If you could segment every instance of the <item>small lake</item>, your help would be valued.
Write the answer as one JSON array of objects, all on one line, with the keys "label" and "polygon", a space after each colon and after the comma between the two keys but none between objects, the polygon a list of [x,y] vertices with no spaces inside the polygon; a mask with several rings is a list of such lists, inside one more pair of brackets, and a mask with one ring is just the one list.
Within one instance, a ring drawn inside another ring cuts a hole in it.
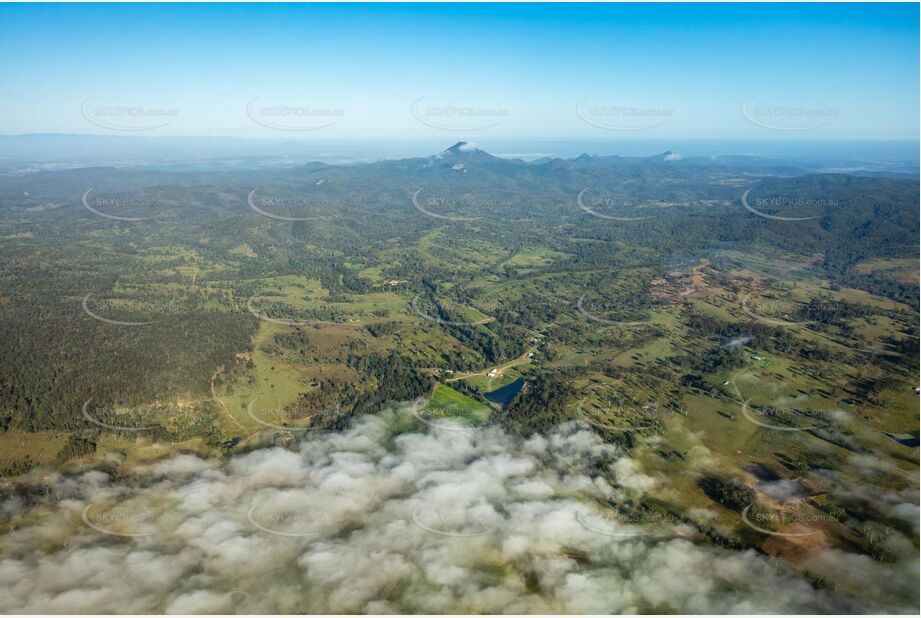
[{"label": "small lake", "polygon": [[517,380],[493,391],[484,394],[485,398],[491,402],[504,406],[508,404],[522,388],[525,382],[524,378],[519,377]]},{"label": "small lake", "polygon": [[904,446],[912,448],[918,447],[920,442],[918,432],[909,432],[900,434],[896,434],[887,432],[883,432],[886,436]]}]

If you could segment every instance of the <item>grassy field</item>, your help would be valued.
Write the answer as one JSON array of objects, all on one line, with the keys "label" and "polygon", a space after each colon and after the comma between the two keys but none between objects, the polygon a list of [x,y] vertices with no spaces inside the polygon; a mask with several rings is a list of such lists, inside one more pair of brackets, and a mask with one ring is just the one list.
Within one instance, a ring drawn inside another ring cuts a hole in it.
[{"label": "grassy field", "polygon": [[[307,389],[311,380],[301,367],[294,366],[264,352],[264,346],[277,334],[286,328],[278,325],[262,322],[254,343],[251,359],[253,367],[252,371],[245,381],[233,383],[223,395],[215,393],[215,397],[226,414],[225,426],[230,436],[247,437],[266,428],[266,423],[281,424],[285,422],[284,408],[293,403],[301,392]],[[253,406],[249,407],[255,399]]]},{"label": "grassy field", "polygon": [[[814,466],[843,470],[853,449],[883,458],[897,469],[881,482],[896,487],[898,470],[917,470],[917,454],[885,434],[903,434],[917,427],[917,397],[907,385],[916,379],[885,355],[862,355],[861,349],[904,342],[918,335],[912,308],[858,289],[839,288],[808,274],[813,262],[776,254],[735,256],[736,267],[723,271],[703,261],[665,277],[644,263],[643,251],[635,252],[636,263],[615,271],[589,268],[573,272],[552,270],[570,257],[564,252],[527,246],[513,251],[471,237],[459,242],[444,229],[426,232],[413,254],[446,278],[428,292],[461,326],[432,321],[437,308],[412,303],[420,293],[395,275],[405,251],[390,248],[375,255],[382,263],[358,257],[347,264],[371,289],[362,294],[328,289],[315,277],[294,274],[222,280],[220,275],[264,248],[233,246],[233,259],[210,260],[199,251],[165,247],[140,256],[152,271],[119,278],[107,300],[113,315],[154,315],[195,299],[199,307],[247,315],[246,298],[251,294],[256,312],[292,325],[261,320],[249,347],[239,350],[236,364],[215,371],[211,399],[222,439],[237,439],[234,448],[192,437],[169,445],[147,437],[101,432],[96,453],[124,453],[128,465],[157,459],[177,450],[209,456],[272,441],[283,426],[295,434],[312,421],[291,417],[292,404],[319,391],[320,383],[334,383],[339,393],[374,391],[376,380],[349,367],[352,356],[401,354],[436,381],[423,413],[430,418],[451,418],[473,427],[504,412],[461,391],[460,381],[481,396],[523,377],[529,381],[545,372],[565,375],[574,394],[565,403],[560,421],[582,420],[608,440],[630,445],[632,457],[659,483],[649,490],[650,499],[679,506],[690,520],[700,516],[734,539],[751,534],[731,508],[715,507],[696,482],[703,475],[738,477],[756,483],[748,470],[754,466],[808,479]],[[27,434],[8,431],[0,435],[0,464],[53,464],[69,434]],[[503,336],[501,315],[522,315],[525,352],[489,363],[464,337],[466,327],[486,336]],[[735,338],[743,340],[764,323],[746,312],[741,301],[748,295],[760,302],[756,311],[774,330],[759,346],[750,341],[735,346],[724,366],[704,371],[697,362]],[[797,311],[812,299],[859,306],[857,315],[825,324],[793,324]],[[884,262],[860,264],[859,269],[905,279],[909,264]],[[839,433],[825,438],[806,431],[818,420]],[[881,383],[868,397],[855,391],[856,384]],[[814,361],[798,351],[826,350],[827,356]],[[635,307],[620,300],[650,298],[650,305]],[[637,324],[610,323],[640,313]],[[579,298],[585,300],[594,319],[578,309]],[[694,325],[698,320],[716,325],[712,331]]]},{"label": "grassy field", "polygon": [[456,419],[469,424],[479,424],[485,422],[493,412],[489,406],[474,399],[443,384],[437,384],[427,407],[435,416]]},{"label": "grassy field", "polygon": [[44,431],[40,432],[27,432],[11,429],[0,433],[0,470],[6,470],[18,464],[40,465],[53,463],[57,455],[67,442],[69,433],[63,432]]},{"label": "grassy field", "polygon": [[898,281],[909,283],[918,283],[919,279],[919,272],[918,261],[913,259],[876,259],[862,262],[854,267],[855,272],[863,274],[874,273],[878,273]]}]

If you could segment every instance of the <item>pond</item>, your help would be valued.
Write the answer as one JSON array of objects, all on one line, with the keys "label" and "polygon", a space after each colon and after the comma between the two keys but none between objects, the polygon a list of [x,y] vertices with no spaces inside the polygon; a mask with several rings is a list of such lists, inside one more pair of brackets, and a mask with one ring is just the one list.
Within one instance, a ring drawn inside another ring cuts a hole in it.
[{"label": "pond", "polygon": [[915,448],[919,446],[919,437],[918,432],[908,432],[900,434],[896,434],[887,432],[883,432],[886,436],[904,446],[912,448]]},{"label": "pond", "polygon": [[525,382],[524,378],[519,377],[517,380],[502,387],[484,394],[485,398],[491,402],[504,406],[508,404],[522,388]]}]

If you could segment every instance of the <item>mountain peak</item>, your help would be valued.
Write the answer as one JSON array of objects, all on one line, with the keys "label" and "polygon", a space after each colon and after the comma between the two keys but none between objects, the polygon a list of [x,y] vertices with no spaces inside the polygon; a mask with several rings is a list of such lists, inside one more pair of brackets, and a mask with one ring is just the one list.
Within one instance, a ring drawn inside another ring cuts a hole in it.
[{"label": "mountain peak", "polygon": [[447,158],[469,162],[481,162],[494,161],[496,157],[478,148],[471,142],[460,141],[449,148],[436,155],[436,158]]},{"label": "mountain peak", "polygon": [[474,143],[463,141],[459,141],[444,152],[449,153],[462,153],[481,152]]}]

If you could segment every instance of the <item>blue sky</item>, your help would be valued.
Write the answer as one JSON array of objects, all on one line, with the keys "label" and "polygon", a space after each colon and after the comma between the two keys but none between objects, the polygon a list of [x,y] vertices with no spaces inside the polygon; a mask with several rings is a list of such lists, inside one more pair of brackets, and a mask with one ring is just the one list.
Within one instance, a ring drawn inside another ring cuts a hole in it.
[{"label": "blue sky", "polygon": [[117,134],[162,135],[218,135],[310,138],[361,137],[567,137],[629,136],[633,138],[918,139],[919,111],[918,4],[504,5],[291,5],[0,5],[0,66],[5,94],[0,99],[0,134],[55,132]]}]

